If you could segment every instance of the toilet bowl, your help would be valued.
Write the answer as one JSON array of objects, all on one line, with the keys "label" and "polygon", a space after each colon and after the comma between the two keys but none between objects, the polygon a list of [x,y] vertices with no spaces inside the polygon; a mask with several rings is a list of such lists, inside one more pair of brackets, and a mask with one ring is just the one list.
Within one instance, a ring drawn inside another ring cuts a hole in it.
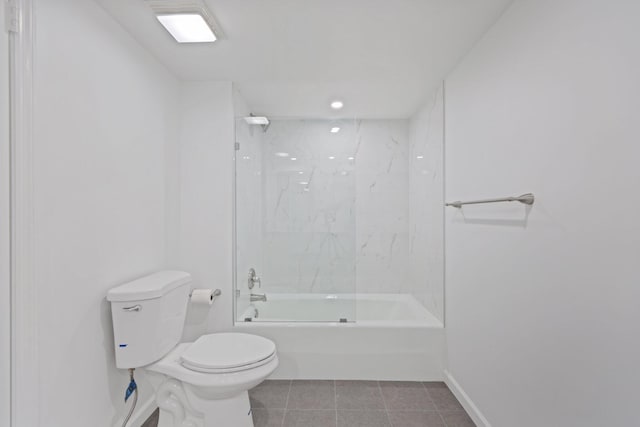
[{"label": "toilet bowl", "polygon": [[201,336],[196,342],[179,344],[168,354],[159,361],[144,369],[164,376],[156,394],[156,400],[160,410],[160,422],[158,427],[219,427],[253,427],[248,394],[248,390],[256,386],[269,376],[278,367],[278,359],[273,342],[258,336],[241,333],[220,333]]},{"label": "toilet bowl", "polygon": [[107,298],[111,303],[117,368],[123,369],[140,368],[150,373],[157,403],[160,410],[159,427],[253,427],[248,391],[266,379],[278,366],[276,347],[272,341],[259,336],[242,333],[219,333],[203,335],[191,343],[179,343],[184,324],[191,280],[187,273],[176,271],[162,271],[109,290]]}]

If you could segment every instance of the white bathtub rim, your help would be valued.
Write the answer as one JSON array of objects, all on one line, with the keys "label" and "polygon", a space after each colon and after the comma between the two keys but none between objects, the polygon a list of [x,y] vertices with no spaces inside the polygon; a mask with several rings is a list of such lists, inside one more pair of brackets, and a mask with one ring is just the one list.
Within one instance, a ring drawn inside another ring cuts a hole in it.
[{"label": "white bathtub rim", "polygon": [[401,328],[440,329],[444,329],[443,323],[431,323],[415,321],[410,322],[389,320],[373,321],[355,321],[343,323],[342,322],[306,321],[267,320],[269,321],[251,320],[253,321],[236,321],[234,326],[240,328],[273,327],[296,328]]},{"label": "white bathtub rim", "polygon": [[[271,317],[267,320],[255,319],[249,322],[238,319],[234,319],[234,326],[256,323],[261,325],[268,324],[291,327],[304,325],[305,326],[318,325],[315,327],[325,327],[329,326],[342,327],[387,327],[410,328],[444,328],[443,322],[434,315],[411,294],[355,294],[351,293],[337,294],[333,293],[323,294],[305,293],[301,294],[287,293],[268,294],[268,301],[286,301],[290,300],[297,301],[336,300],[355,300],[356,314],[356,320],[345,322],[314,320],[298,320],[294,321],[285,318],[281,319]],[[361,320],[357,319],[358,303],[365,303],[369,301],[405,302],[411,309],[417,312],[421,312],[425,315],[416,319],[404,320],[385,319],[367,320]],[[252,311],[250,306],[244,312]]]}]

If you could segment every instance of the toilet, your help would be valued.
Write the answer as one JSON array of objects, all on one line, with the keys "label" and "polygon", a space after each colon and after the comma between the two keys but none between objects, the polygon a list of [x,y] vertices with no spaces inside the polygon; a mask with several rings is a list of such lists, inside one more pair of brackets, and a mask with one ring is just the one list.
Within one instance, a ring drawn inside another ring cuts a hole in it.
[{"label": "toilet", "polygon": [[116,366],[122,369],[141,368],[158,378],[154,382],[156,401],[160,410],[159,427],[253,427],[248,391],[266,379],[278,366],[276,347],[272,341],[259,336],[242,333],[217,333],[204,335],[191,343],[180,343],[191,289],[191,278],[189,274],[181,271],[161,271],[114,288],[109,291],[107,297],[111,304],[115,346]]}]

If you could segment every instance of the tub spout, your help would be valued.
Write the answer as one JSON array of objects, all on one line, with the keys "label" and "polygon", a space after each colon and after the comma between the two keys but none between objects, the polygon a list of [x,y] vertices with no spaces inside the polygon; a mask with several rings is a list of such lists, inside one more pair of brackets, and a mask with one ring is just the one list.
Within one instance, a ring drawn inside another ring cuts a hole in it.
[{"label": "tub spout", "polygon": [[267,301],[267,297],[266,294],[251,294],[250,297],[250,301],[252,302],[261,301],[265,302]]}]

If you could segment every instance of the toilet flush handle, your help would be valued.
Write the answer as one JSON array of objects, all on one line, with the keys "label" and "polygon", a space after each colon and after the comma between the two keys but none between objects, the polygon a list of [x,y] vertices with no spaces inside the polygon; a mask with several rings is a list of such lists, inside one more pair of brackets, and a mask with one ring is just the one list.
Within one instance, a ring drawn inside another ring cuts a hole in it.
[{"label": "toilet flush handle", "polygon": [[123,310],[129,312],[137,312],[142,310],[142,306],[138,304],[130,307],[123,307]]}]

